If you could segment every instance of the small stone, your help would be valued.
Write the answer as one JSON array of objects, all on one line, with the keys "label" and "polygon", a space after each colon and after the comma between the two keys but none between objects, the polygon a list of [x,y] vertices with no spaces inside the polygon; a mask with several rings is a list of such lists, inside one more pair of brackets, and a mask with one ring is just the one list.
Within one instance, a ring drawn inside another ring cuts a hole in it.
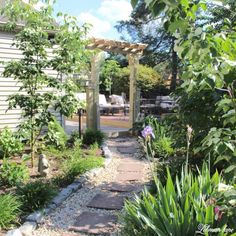
[{"label": "small stone", "polygon": [[74,192],[81,188],[82,186],[83,185],[79,182],[75,182],[71,184],[66,188],[68,188],[70,189]]},{"label": "small stone", "polygon": [[25,222],[19,229],[21,232],[23,236],[30,236],[32,235],[32,231],[34,231],[36,229],[37,225],[37,223],[35,222]]},{"label": "small stone", "polygon": [[66,188],[62,190],[59,194],[60,195],[58,195],[52,200],[52,204],[53,203],[58,206],[62,204],[62,202],[68,198],[72,192],[72,188]]},{"label": "small stone", "polygon": [[19,229],[16,229],[8,231],[6,235],[4,236],[23,236],[20,230]]},{"label": "small stone", "polygon": [[105,158],[111,158],[112,156],[111,151],[109,150],[107,151],[105,151],[104,154]]},{"label": "small stone", "polygon": [[43,217],[43,213],[39,211],[37,211],[29,215],[26,219],[28,221],[33,222],[37,222],[37,223],[41,222],[41,221]]},{"label": "small stone", "polygon": [[57,205],[53,203],[52,203],[47,206],[48,207],[43,210],[44,214],[48,214],[55,209],[56,209]]}]

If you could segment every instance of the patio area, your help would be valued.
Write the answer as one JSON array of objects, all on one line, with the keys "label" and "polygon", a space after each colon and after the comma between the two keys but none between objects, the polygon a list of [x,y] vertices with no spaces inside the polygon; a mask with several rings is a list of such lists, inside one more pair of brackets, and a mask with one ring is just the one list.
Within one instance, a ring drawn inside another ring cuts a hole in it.
[{"label": "patio area", "polygon": [[[112,115],[106,116],[108,115],[101,115],[100,117],[101,131],[107,134],[112,133],[128,132],[129,130],[129,117],[124,115],[120,113]],[[74,130],[78,130],[79,128],[79,123],[77,114],[70,119],[66,119],[65,124],[65,129],[68,134],[71,134]],[[82,130],[83,132],[86,128],[86,115],[83,115],[82,118]]]}]

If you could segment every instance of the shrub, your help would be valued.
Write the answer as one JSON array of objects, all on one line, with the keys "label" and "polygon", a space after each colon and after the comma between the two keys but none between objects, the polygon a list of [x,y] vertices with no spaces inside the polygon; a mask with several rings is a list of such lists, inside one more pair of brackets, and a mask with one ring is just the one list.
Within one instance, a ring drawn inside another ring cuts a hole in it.
[{"label": "shrub", "polygon": [[[156,195],[151,195],[147,190],[143,191],[141,198],[137,196],[133,202],[127,201],[125,205],[125,212],[122,218],[124,222],[123,235],[143,235],[147,236],[152,235],[195,235],[199,224],[209,225],[212,228],[221,228],[226,227],[228,222],[231,222],[233,215],[225,209],[224,203],[222,204],[222,198],[218,196],[218,190],[221,179],[217,172],[211,177],[210,172],[206,164],[204,164],[201,171],[198,176],[195,176],[184,168],[182,170],[181,178],[176,177],[175,183],[173,181],[169,171],[167,171],[167,179],[165,185],[162,185],[158,179],[156,182]],[[221,222],[215,213],[217,208],[224,209],[224,218]]]},{"label": "shrub", "polygon": [[10,129],[6,127],[0,133],[0,158],[5,158],[10,157],[10,156],[18,153],[22,151],[24,146],[23,146],[22,142],[18,139]]},{"label": "shrub", "polygon": [[29,178],[29,172],[27,167],[23,161],[21,164],[14,163],[16,162],[11,162],[8,160],[4,160],[2,165],[0,168],[0,185],[5,186],[15,186],[21,183],[22,183],[26,182]]},{"label": "shrub", "polygon": [[172,148],[173,143],[171,139],[171,138],[166,137],[162,137],[157,140],[153,142],[153,145],[155,153],[160,157],[168,157],[174,153],[174,151],[173,146]]},{"label": "shrub", "polygon": [[47,145],[51,145],[59,149],[64,149],[66,145],[68,137],[67,136],[64,130],[56,119],[55,117],[54,120],[50,122],[49,123],[48,127],[48,131],[45,137],[46,143]]},{"label": "shrub", "polygon": [[[137,81],[138,86],[141,90],[142,92],[142,96],[147,97],[149,97],[152,92],[156,89],[162,84],[162,80],[160,76],[155,70],[150,67],[143,65],[138,65],[138,72],[139,70]],[[129,67],[125,67],[120,70],[120,72],[115,75],[115,79],[113,81],[112,89],[113,93],[117,94],[121,94],[123,92],[127,94],[129,94],[129,83],[130,69]]]},{"label": "shrub", "polygon": [[103,134],[100,130],[97,130],[87,129],[84,134],[83,137],[83,141],[82,139],[83,144],[87,145],[91,145],[95,143],[97,143],[99,146],[102,145],[103,142],[105,138],[104,132]]},{"label": "shrub", "polygon": [[70,137],[67,142],[68,146],[73,146],[71,147],[75,146],[76,143],[80,141],[80,135],[78,131],[73,131],[70,136]]},{"label": "shrub", "polygon": [[17,222],[19,213],[20,211],[21,204],[18,198],[17,197],[10,194],[5,194],[7,195],[0,195],[0,229],[7,229],[12,224]]},{"label": "shrub", "polygon": [[18,186],[16,193],[18,195],[22,202],[22,210],[25,212],[29,213],[42,208],[46,206],[52,199],[56,194],[57,193],[56,188],[52,185],[48,183],[44,183],[40,181],[36,181],[34,182],[30,182],[23,186]]}]

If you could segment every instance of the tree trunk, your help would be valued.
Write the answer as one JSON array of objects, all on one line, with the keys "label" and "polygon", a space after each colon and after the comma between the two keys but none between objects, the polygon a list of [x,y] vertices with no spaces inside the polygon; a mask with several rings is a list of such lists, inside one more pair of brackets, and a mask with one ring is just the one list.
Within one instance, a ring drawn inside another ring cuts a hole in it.
[{"label": "tree trunk", "polygon": [[178,67],[178,58],[177,54],[174,50],[174,44],[175,38],[172,38],[172,50],[171,48],[172,52],[172,70],[171,83],[170,87],[171,91],[174,91],[176,88],[177,81]]}]

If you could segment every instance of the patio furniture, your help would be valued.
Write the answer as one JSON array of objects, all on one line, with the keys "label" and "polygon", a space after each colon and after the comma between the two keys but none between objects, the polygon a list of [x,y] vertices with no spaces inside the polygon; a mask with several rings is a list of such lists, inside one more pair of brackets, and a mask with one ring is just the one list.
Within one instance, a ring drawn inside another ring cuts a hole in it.
[{"label": "patio furniture", "polygon": [[[110,112],[113,116],[115,112],[121,110],[125,113],[123,114],[126,115],[129,109],[129,104],[124,104],[124,102],[125,101],[121,100],[122,96],[114,95],[112,95],[110,96],[112,103],[108,103],[104,94],[99,94],[99,104],[100,112],[108,115]],[[86,103],[86,93],[77,93],[76,96],[80,101],[85,101]]]}]

